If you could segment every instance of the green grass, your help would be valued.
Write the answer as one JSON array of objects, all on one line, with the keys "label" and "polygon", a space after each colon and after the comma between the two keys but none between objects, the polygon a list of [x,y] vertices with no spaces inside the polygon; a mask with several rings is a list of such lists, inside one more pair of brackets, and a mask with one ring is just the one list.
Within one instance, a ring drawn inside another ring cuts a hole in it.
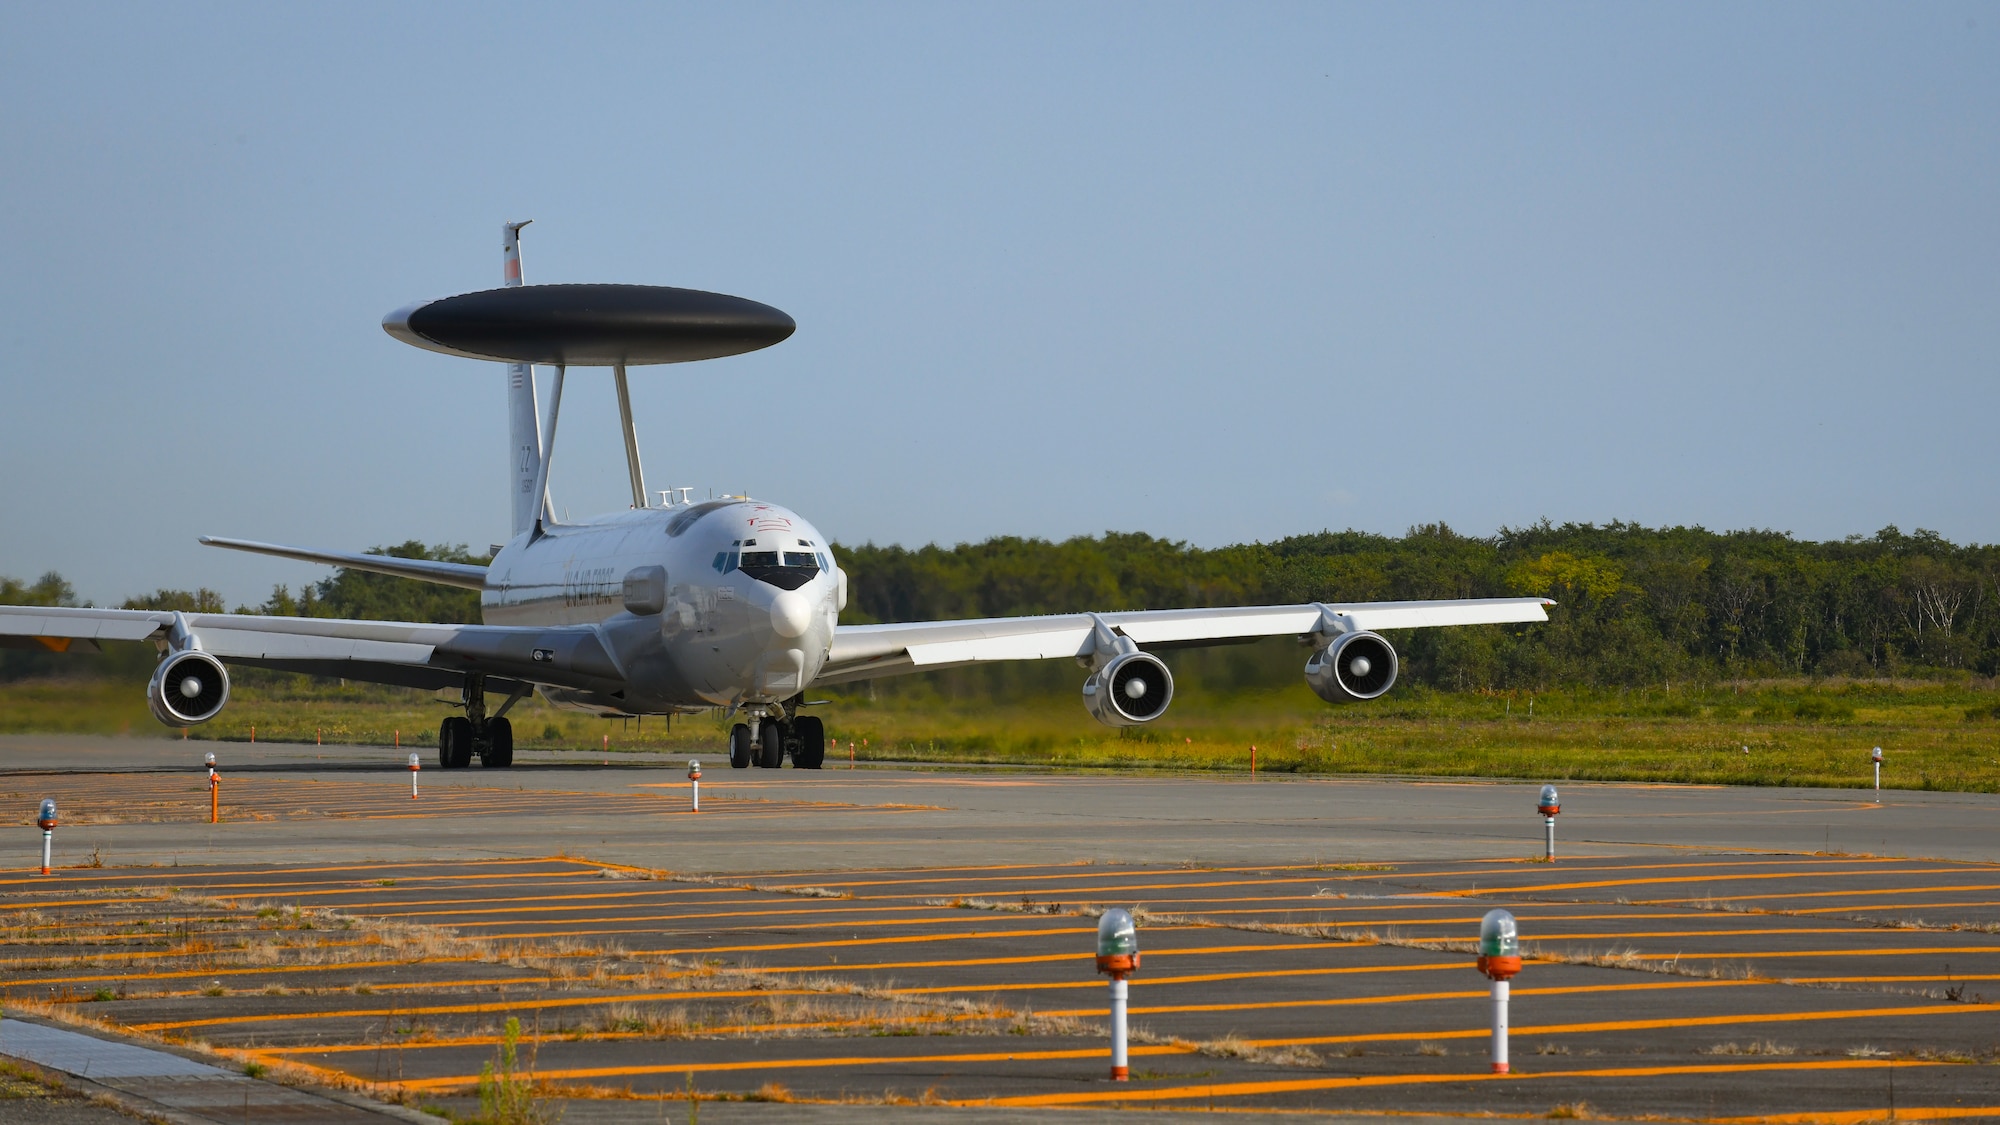
[{"label": "green grass", "polygon": [[[1028,765],[1099,769],[1150,768],[1195,771],[1247,771],[1254,744],[1259,772],[1504,777],[1765,785],[1860,786],[1870,784],[1869,747],[1885,747],[1885,787],[2000,792],[2000,695],[1988,680],[1789,682],[1633,691],[1566,691],[1532,696],[1527,693],[1447,693],[1399,686],[1387,700],[1332,708],[1300,686],[1220,693],[1184,689],[1160,724],[1120,731],[1090,721],[1074,695],[1027,694],[1005,702],[946,698],[922,679],[870,698],[864,689],[816,709],[836,743],[827,766],[843,764],[851,740],[859,759]],[[241,677],[223,718],[187,732],[198,741],[272,742],[390,745],[429,751],[439,721],[455,709],[429,693],[265,675]],[[97,680],[0,683],[0,733],[55,732],[173,737],[146,712],[141,685]],[[532,699],[513,709],[517,746],[527,749],[723,751],[727,725],[716,715],[609,721],[559,710]]]}]

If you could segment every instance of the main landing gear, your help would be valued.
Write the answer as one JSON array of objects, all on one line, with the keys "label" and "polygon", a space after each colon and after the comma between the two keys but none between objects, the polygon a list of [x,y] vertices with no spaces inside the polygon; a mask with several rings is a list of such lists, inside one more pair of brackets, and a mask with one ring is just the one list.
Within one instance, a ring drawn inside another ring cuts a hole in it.
[{"label": "main landing gear", "polygon": [[752,723],[739,723],[732,726],[729,743],[730,763],[733,768],[742,769],[755,765],[764,768],[781,768],[786,757],[791,757],[794,768],[822,769],[825,750],[824,724],[819,718],[797,716],[794,707],[793,718],[787,719],[766,715],[752,717]]},{"label": "main landing gear", "polygon": [[486,717],[483,676],[468,675],[462,691],[462,703],[467,714],[442,720],[439,733],[439,766],[445,769],[468,768],[476,754],[487,769],[511,767],[513,756],[512,722],[503,716]]}]

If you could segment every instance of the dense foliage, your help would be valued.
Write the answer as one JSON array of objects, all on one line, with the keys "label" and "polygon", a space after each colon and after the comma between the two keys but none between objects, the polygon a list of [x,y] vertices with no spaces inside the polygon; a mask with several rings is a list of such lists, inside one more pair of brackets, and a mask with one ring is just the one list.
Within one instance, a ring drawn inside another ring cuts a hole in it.
[{"label": "dense foliage", "polygon": [[1135,533],[1052,542],[1006,538],[952,548],[857,547],[839,552],[854,590],[847,621],[880,621],[1149,607],[1168,608],[1266,602],[1355,601],[1541,595],[1558,601],[1548,625],[1425,631],[1398,638],[1409,679],[1455,689],[1641,684],[1754,676],[1891,675],[1929,669],[2000,672],[2000,547],[1955,545],[1926,530],[1908,536],[1893,527],[1836,542],[1802,542],[1782,532],[1544,523],[1487,537],[1463,536],[1440,524],[1414,528],[1401,538],[1358,532],[1322,532],[1269,543],[1204,550]]},{"label": "dense foliage", "polygon": [[[1004,537],[950,548],[864,545],[836,550],[852,584],[848,623],[1138,608],[1170,608],[1270,602],[1349,601],[1541,595],[1559,602],[1548,625],[1424,631],[1397,638],[1409,680],[1451,690],[1636,685],[1765,676],[1879,676],[1931,672],[2000,673],[2000,547],[1955,545],[1926,530],[1906,535],[1895,528],[1835,542],[1810,542],[1776,532],[1543,523],[1486,537],[1463,536],[1440,524],[1414,528],[1400,538],[1345,530],[1207,550],[1142,534],[1114,533],[1059,542]],[[470,591],[347,570],[293,593],[283,586],[253,612],[446,622],[477,620],[477,596]],[[1222,682],[1238,682],[1299,658],[1264,647],[1262,656],[1176,657]],[[0,603],[76,605],[70,584],[53,572],[32,583],[0,578]],[[1068,682],[1074,671],[1022,669],[948,680],[963,689]],[[124,603],[131,608],[222,609],[218,594],[163,590]],[[56,671],[48,654],[0,652],[0,677]],[[477,562],[462,546],[430,547],[414,541],[381,550],[389,555]]]}]

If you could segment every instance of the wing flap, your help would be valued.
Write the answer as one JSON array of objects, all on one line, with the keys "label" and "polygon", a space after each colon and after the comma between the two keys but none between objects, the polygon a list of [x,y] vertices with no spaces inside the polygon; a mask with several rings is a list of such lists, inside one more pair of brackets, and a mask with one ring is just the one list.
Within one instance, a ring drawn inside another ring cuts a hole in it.
[{"label": "wing flap", "polygon": [[0,606],[0,635],[58,640],[64,639],[97,641],[110,640],[141,641],[152,637],[172,622],[172,614],[157,611],[119,610],[87,608]]},{"label": "wing flap", "polygon": [[306,635],[245,629],[225,628],[198,631],[202,649],[221,659],[298,660],[343,660],[420,665],[428,662],[434,650],[432,645],[348,637]]}]

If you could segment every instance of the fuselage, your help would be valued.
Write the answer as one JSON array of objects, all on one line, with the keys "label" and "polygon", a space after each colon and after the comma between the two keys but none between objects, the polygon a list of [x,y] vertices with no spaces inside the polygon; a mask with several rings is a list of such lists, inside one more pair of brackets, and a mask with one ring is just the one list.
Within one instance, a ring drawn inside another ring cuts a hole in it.
[{"label": "fuselage", "polygon": [[[636,509],[583,524],[557,525],[516,537],[493,558],[482,600],[482,620],[493,626],[596,626],[624,673],[625,690],[617,697],[598,692],[543,689],[552,702],[605,713],[641,714],[741,704],[780,703],[802,692],[824,664],[831,647],[844,584],[825,537],[796,514],[777,506],[741,497],[661,508]],[[634,613],[627,606],[627,576],[660,594],[659,611]]]}]

